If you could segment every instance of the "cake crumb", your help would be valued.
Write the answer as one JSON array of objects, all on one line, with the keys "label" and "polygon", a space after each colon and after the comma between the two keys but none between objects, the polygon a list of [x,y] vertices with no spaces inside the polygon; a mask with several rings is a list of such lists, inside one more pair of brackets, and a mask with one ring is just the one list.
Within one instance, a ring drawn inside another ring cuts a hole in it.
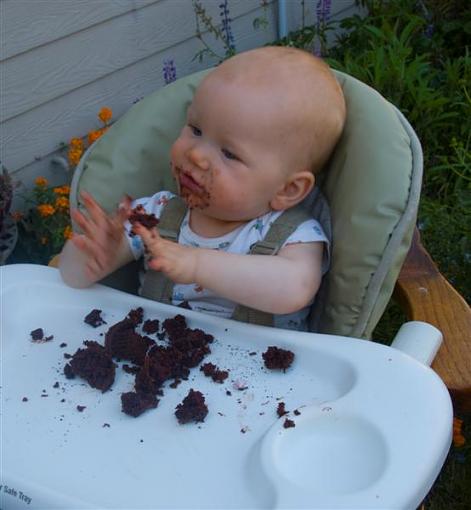
[{"label": "cake crumb", "polygon": [[275,346],[270,346],[262,355],[266,367],[270,369],[282,369],[284,373],[291,365],[294,359],[294,353],[291,351],[279,348]]},{"label": "cake crumb", "polygon": [[106,322],[101,316],[102,310],[100,309],[92,309],[90,313],[86,315],[85,319],[84,317],[84,322],[95,328],[96,328],[104,324],[106,324]]},{"label": "cake crumb", "polygon": [[284,423],[283,426],[285,428],[290,428],[295,427],[295,423],[294,421],[287,418]]},{"label": "cake crumb", "polygon": [[175,415],[180,424],[184,424],[190,422],[203,422],[208,413],[208,409],[205,403],[205,398],[201,392],[190,389],[187,395],[180,404],[178,404],[175,411]]}]

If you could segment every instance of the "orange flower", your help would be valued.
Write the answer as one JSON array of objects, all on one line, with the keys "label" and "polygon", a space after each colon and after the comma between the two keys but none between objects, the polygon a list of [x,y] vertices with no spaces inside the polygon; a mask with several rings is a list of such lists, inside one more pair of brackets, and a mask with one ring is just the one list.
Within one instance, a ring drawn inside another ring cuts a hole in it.
[{"label": "orange flower", "polygon": [[40,242],[43,246],[44,245],[48,243],[48,238],[44,236],[45,237],[41,237]]},{"label": "orange flower", "polygon": [[23,213],[19,211],[16,211],[11,214],[11,215],[14,221],[16,222],[20,221],[23,217]]},{"label": "orange flower", "polygon": [[55,210],[55,209],[52,205],[48,204],[42,204],[37,206],[37,209],[39,213],[42,217],[46,217],[51,215],[54,214]]},{"label": "orange flower", "polygon": [[83,151],[82,149],[73,149],[71,148],[68,153],[68,159],[70,164],[74,166],[76,166],[79,162],[82,155]]},{"label": "orange flower", "polygon": [[98,118],[105,124],[106,124],[111,120],[112,116],[112,111],[110,108],[106,107],[102,107],[99,112],[98,114]]},{"label": "orange flower", "polygon": [[63,235],[65,239],[71,239],[73,234],[72,235],[72,230],[71,226],[66,226],[64,230]]},{"label": "orange flower", "polygon": [[462,432],[463,420],[460,419],[455,417],[453,420],[453,445],[456,447],[461,447],[465,444],[466,440]]},{"label": "orange flower", "polygon": [[75,137],[77,138],[72,138],[69,143],[71,149],[76,150],[82,150],[83,152],[84,144],[83,139]]},{"label": "orange flower", "polygon": [[55,194],[62,195],[68,195],[70,192],[70,187],[67,185],[66,185],[59,187],[55,187],[53,190]]},{"label": "orange flower", "polygon": [[98,130],[88,132],[88,144],[90,145],[96,141],[97,139],[101,137],[104,132],[103,128]]},{"label": "orange flower", "polygon": [[47,179],[43,177],[40,176],[35,179],[35,184],[39,187],[46,187],[48,183]]},{"label": "orange flower", "polygon": [[55,204],[56,208],[61,209],[67,209],[69,206],[69,201],[67,197],[63,196],[56,198]]}]

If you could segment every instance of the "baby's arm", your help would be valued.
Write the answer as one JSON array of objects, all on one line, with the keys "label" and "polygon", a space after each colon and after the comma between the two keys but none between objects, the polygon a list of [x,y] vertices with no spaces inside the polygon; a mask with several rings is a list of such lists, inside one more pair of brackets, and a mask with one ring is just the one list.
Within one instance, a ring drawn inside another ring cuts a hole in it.
[{"label": "baby's arm", "polygon": [[130,201],[127,197],[114,215],[107,215],[88,193],[82,193],[82,199],[87,211],[87,216],[76,210],[72,211],[72,217],[84,234],[75,234],[65,245],[60,255],[59,267],[63,280],[70,286],[80,288],[87,287],[106,276],[120,267],[134,259],[124,232],[124,223],[130,213]]},{"label": "baby's arm", "polygon": [[213,250],[184,246],[161,238],[155,229],[150,231],[139,225],[135,225],[134,230],[143,240],[152,257],[149,263],[149,267],[163,272],[176,283],[194,283],[232,301],[270,313],[281,314],[291,313],[299,310],[310,303],[320,286],[323,249],[323,242],[317,242],[290,244],[281,249],[277,256],[258,255],[242,255]]}]

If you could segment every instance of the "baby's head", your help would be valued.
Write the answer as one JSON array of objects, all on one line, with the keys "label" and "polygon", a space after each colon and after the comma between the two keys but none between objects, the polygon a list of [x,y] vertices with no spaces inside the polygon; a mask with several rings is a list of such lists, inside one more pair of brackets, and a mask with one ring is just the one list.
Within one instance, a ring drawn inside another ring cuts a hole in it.
[{"label": "baby's head", "polygon": [[286,47],[265,47],[241,53],[227,60],[206,76],[199,86],[188,112],[187,124],[172,148],[172,164],[181,192],[190,207],[198,207],[221,219],[242,221],[254,218],[272,209],[282,210],[298,204],[314,186],[315,175],[325,164],[341,134],[345,119],[345,104],[341,88],[329,68],[323,61],[304,51]]}]

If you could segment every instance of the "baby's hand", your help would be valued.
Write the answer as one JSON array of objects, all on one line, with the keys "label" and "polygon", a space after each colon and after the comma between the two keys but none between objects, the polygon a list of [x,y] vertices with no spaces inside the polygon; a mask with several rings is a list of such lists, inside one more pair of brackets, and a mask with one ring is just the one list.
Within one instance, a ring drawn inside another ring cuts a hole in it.
[{"label": "baby's hand", "polygon": [[144,227],[139,223],[134,223],[134,229],[135,233],[140,236],[146,247],[149,257],[148,264],[151,269],[161,271],[174,282],[186,284],[191,283],[196,283],[196,277],[198,256],[200,249],[187,246],[183,246],[175,242],[164,239],[160,236],[156,228],[150,230]]},{"label": "baby's hand", "polygon": [[88,277],[93,281],[99,280],[103,275],[108,274],[109,270],[113,265],[124,234],[124,223],[130,214],[131,210],[130,206],[131,202],[129,197],[125,197],[114,214],[108,215],[96,202],[89,193],[83,192],[81,196],[88,215],[85,215],[76,209],[71,212],[72,217],[84,234],[73,234],[72,243],[85,255],[87,260],[85,269]]}]

